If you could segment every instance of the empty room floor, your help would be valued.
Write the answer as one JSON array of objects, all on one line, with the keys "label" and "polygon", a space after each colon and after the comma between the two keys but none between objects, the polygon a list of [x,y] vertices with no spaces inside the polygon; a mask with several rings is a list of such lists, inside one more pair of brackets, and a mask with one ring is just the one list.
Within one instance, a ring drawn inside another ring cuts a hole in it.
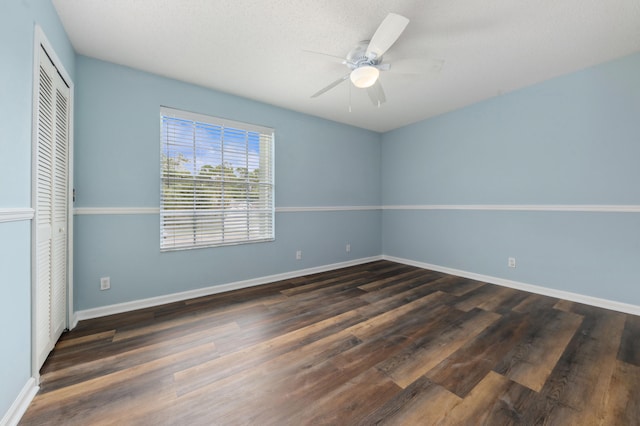
[{"label": "empty room floor", "polygon": [[379,261],[260,286],[81,322],[73,331],[64,334],[42,369],[41,388],[23,418],[20,425],[194,425],[417,424],[471,425],[480,424],[625,425],[638,424],[640,417],[640,317],[530,293],[386,261]]}]

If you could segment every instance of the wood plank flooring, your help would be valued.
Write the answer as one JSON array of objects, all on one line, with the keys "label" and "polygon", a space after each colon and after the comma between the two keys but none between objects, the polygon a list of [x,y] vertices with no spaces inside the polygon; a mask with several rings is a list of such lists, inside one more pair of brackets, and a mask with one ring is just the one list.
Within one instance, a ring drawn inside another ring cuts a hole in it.
[{"label": "wood plank flooring", "polygon": [[624,314],[385,261],[380,261],[353,267],[82,322],[72,331],[64,334],[42,369],[41,389],[21,421],[20,425],[365,425],[378,424],[401,425],[635,425],[640,424],[640,317]]}]

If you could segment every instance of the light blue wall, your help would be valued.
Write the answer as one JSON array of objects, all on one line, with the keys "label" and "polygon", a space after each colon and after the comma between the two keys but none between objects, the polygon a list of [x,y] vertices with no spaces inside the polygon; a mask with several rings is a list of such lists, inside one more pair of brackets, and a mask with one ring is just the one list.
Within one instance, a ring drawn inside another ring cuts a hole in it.
[{"label": "light blue wall", "polygon": [[0,332],[0,339],[2,346],[0,353],[0,374],[2,378],[0,388],[0,419],[13,403],[31,375],[31,343],[30,274],[30,221],[25,221],[18,222],[0,223],[0,320],[4,322]]},{"label": "light blue wall", "polygon": [[[380,205],[380,134],[335,123],[89,58],[78,56],[77,61],[75,149],[75,169],[76,207],[159,207],[159,109],[161,105],[276,128],[275,163],[276,207],[350,206]],[[381,252],[381,214],[378,210],[276,213],[276,242],[165,253],[159,251],[159,219],[157,214],[139,215],[76,215],[74,225],[74,282],[75,309],[81,310],[344,261],[377,255]],[[111,276],[111,290],[99,292],[99,279],[103,276]],[[303,250],[303,260],[295,261],[296,249]],[[345,252],[346,242],[351,243],[352,253]]]},{"label": "light blue wall", "polygon": [[[558,78],[385,134],[382,139],[382,199],[384,205],[493,204],[529,204],[640,205],[640,53],[580,72]],[[637,267],[640,257],[640,213],[606,213],[394,210],[383,212],[383,252],[387,255],[613,300],[640,305],[640,290]],[[506,268],[509,255],[517,258],[517,269]]]},{"label": "light blue wall", "polygon": [[[74,53],[50,1],[11,0],[3,2],[0,8],[0,79],[0,161],[0,210],[11,208],[29,208],[31,204],[31,134],[34,25],[40,25],[72,78],[74,71]],[[2,347],[0,354],[0,419],[6,413],[31,375],[31,341],[30,222],[26,221],[0,223],[0,322],[3,326],[0,332]]]}]

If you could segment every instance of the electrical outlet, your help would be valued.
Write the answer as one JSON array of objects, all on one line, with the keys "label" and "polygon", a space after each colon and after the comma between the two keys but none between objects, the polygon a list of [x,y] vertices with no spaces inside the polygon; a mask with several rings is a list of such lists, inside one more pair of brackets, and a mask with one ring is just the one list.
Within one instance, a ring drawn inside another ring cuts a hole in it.
[{"label": "electrical outlet", "polygon": [[110,289],[110,277],[104,277],[100,278],[100,290],[106,290]]},{"label": "electrical outlet", "polygon": [[516,268],[516,259],[513,257],[509,257],[508,260],[508,267],[512,268]]},{"label": "electrical outlet", "polygon": [[297,250],[296,253],[296,260],[301,260],[302,256],[302,252],[301,250]]},{"label": "electrical outlet", "polygon": [[346,251],[348,254],[351,250],[351,246],[350,243],[347,243],[346,246]]}]

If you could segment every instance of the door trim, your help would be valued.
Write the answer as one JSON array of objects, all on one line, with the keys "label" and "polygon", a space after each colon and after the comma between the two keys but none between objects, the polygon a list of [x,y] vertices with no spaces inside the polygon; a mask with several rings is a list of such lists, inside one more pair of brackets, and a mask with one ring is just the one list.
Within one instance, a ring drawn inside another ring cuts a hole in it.
[{"label": "door trim", "polygon": [[[36,186],[37,139],[39,80],[41,53],[41,47],[45,50],[58,72],[69,88],[68,159],[67,169],[68,177],[67,236],[67,277],[66,290],[67,294],[66,321],[66,326],[70,327],[74,315],[73,308],[73,170],[74,112],[74,84],[69,74],[40,26],[36,24],[34,31],[33,58],[32,118],[31,141],[32,139],[31,186],[32,190],[31,203],[32,210],[36,208],[36,199],[37,195]],[[32,376],[39,385],[39,368],[37,360],[36,308],[36,294],[37,284],[36,280],[37,258],[36,231],[35,233],[36,221],[31,219],[31,290],[32,294],[31,301],[31,362]]]}]

